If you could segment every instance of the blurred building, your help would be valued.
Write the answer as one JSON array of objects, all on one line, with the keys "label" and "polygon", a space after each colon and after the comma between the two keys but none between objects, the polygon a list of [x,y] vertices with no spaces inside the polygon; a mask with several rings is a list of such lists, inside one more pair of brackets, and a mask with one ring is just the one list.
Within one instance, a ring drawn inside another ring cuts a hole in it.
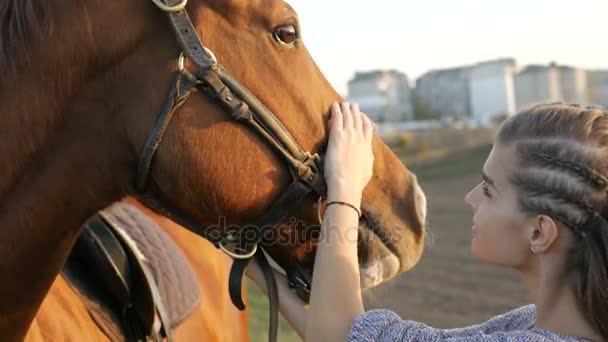
[{"label": "blurred building", "polygon": [[547,66],[541,65],[529,65],[519,72],[515,77],[515,83],[516,105],[518,109],[527,106],[539,103],[554,102],[561,101],[563,97],[561,91],[559,70],[554,63]]},{"label": "blurred building", "polygon": [[608,108],[608,70],[590,70],[586,72],[587,83],[588,99],[589,103],[594,104],[600,105]]},{"label": "blurred building", "polygon": [[447,69],[435,70],[427,72],[417,79],[416,86],[415,95],[418,101],[422,101],[434,111],[440,113],[442,117],[466,117],[470,111],[469,96],[469,67],[458,67]]},{"label": "blurred building", "polygon": [[413,112],[410,86],[406,75],[395,70],[377,70],[366,72],[357,72],[354,77],[348,83],[348,99],[358,103],[362,111],[378,122],[387,121],[401,121],[413,119]]},{"label": "blurred building", "polygon": [[493,118],[509,115],[515,112],[515,94],[514,79],[516,64],[515,60],[511,58],[506,58],[476,64],[470,70],[468,86],[470,101],[470,110],[471,114],[470,119],[481,125],[486,125],[491,124]]},{"label": "blurred building", "polygon": [[560,66],[557,68],[559,77],[559,83],[561,95],[561,100],[568,103],[584,104],[588,104],[587,83],[587,75],[585,70],[566,66]]}]

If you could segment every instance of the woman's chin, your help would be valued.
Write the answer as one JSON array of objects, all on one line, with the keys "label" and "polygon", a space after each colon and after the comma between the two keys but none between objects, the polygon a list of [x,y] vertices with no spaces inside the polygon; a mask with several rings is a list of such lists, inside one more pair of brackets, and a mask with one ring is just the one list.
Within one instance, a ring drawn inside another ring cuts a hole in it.
[{"label": "woman's chin", "polygon": [[471,252],[471,256],[476,259],[480,261],[483,261],[483,255],[484,254],[480,253],[480,249],[478,245],[478,241],[476,241],[476,237],[474,235],[471,239],[471,248],[470,246]]}]

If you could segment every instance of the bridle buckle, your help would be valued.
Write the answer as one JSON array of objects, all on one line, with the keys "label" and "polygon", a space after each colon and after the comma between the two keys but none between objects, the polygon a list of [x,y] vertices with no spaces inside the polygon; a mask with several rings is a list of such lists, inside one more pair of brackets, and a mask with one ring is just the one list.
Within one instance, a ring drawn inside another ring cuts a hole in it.
[{"label": "bridle buckle", "polygon": [[178,12],[182,10],[186,7],[188,0],[183,0],[178,4],[171,6],[167,5],[160,0],[152,0],[153,3],[162,10],[162,11],[171,13],[176,12]]}]

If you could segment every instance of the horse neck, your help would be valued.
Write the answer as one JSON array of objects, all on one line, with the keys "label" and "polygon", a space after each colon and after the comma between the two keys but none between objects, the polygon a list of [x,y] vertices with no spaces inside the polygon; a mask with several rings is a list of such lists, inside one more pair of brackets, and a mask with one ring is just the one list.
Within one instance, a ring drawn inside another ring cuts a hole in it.
[{"label": "horse neck", "polygon": [[[4,201],[11,187],[26,170],[30,163],[56,136],[69,119],[68,114],[93,117],[88,107],[102,105],[104,95],[91,98],[90,85],[97,85],[99,94],[106,94],[111,87],[107,74],[139,45],[142,39],[142,18],[151,17],[152,6],[145,1],[111,2],[96,0],[81,1],[61,0],[50,2],[39,0],[22,0],[29,3],[42,2],[41,6],[52,16],[49,20],[52,30],[30,35],[14,46],[15,60],[20,60],[15,69],[3,74],[0,84],[0,105],[2,109],[2,126],[0,130],[0,158],[11,161],[8,167],[0,168],[0,203]],[[28,23],[34,32],[38,23]],[[87,103],[83,103],[82,97],[90,96]],[[99,83],[106,82],[105,89]],[[152,22],[145,27],[153,27]]]},{"label": "horse neck", "polygon": [[[9,70],[0,82],[0,105],[3,111],[3,129],[0,135],[0,158],[10,161],[5,168],[0,168],[0,203],[5,202],[11,187],[25,171],[27,166],[48,141],[52,139],[70,98],[75,94],[85,81],[90,70],[84,61],[91,58],[88,47],[83,42],[82,30],[74,30],[75,35],[69,35],[66,30],[69,25],[65,18],[52,19],[54,35],[52,40],[49,32],[40,32],[36,35],[32,34],[28,37],[23,37],[25,41],[13,46],[14,60],[21,60],[14,69],[10,63]],[[58,12],[67,14],[71,18],[81,18],[82,12],[78,5],[61,9],[57,5],[49,4],[46,10],[50,13]],[[76,58],[77,45],[80,45],[81,58]],[[31,31],[37,30],[35,23],[28,22],[27,26],[32,26]],[[73,23],[77,28],[79,23],[74,19]]]},{"label": "horse neck", "polygon": [[[0,135],[0,155],[2,159],[11,162],[6,164],[7,167],[0,168],[0,202],[5,202],[11,187],[26,170],[28,166],[49,141],[53,139],[61,120],[62,110],[71,92],[61,86],[54,86],[46,82],[37,80],[39,76],[29,72],[14,80],[14,86],[9,90],[3,89],[0,93],[0,105],[3,109],[3,125],[6,129]],[[72,81],[66,79],[66,84]]]},{"label": "horse neck", "polygon": [[[69,253],[84,221],[100,209],[121,198],[133,177],[132,162],[123,145],[114,135],[90,136],[91,132],[99,132],[98,125],[110,125],[103,122],[102,105],[93,101],[84,102],[70,100],[85,87],[95,71],[88,65],[94,56],[83,56],[79,59],[73,59],[70,51],[65,52],[66,60],[61,62],[61,49],[53,48],[57,55],[43,55],[43,45],[34,47],[30,59],[46,65],[31,64],[16,74],[12,81],[3,80],[0,86],[0,105],[3,109],[3,122],[0,131],[0,157],[5,161],[0,170],[0,272],[4,281],[0,282],[0,335],[5,340],[22,340],[36,312]],[[82,64],[67,63],[67,60],[80,60]],[[111,126],[105,132],[112,132]]]},{"label": "horse neck", "polygon": [[117,180],[127,180],[130,172],[109,166],[113,161],[96,162],[92,158],[98,151],[83,146],[71,139],[59,139],[27,171],[4,199],[0,208],[0,268],[4,281],[0,283],[0,318],[0,336],[18,339],[23,337],[38,308],[69,253],[84,221],[98,210],[119,199],[123,191],[124,183]]}]

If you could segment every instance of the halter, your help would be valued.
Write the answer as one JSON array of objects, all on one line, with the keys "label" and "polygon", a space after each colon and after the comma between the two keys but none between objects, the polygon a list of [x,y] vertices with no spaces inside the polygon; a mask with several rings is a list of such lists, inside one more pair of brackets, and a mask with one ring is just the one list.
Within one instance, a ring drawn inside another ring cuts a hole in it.
[{"label": "halter", "polygon": [[[140,157],[137,173],[136,188],[145,203],[195,233],[207,239],[224,252],[234,259],[230,272],[229,287],[230,296],[233,303],[240,311],[245,309],[241,292],[243,275],[250,260],[255,257],[264,273],[268,289],[270,308],[269,341],[276,341],[278,316],[278,297],[276,281],[271,267],[260,244],[263,240],[264,232],[274,227],[286,217],[288,212],[310,194],[320,197],[316,207],[320,222],[320,209],[322,198],[326,192],[326,185],[322,172],[322,157],[303,150],[277,117],[221,66],[212,51],[203,45],[185,9],[188,0],[151,0],[155,5],[165,12],[179,44],[181,52],[178,62],[178,73],[158,118],[147,139]],[[238,240],[233,236],[225,232],[213,230],[172,208],[146,188],[153,159],[171,119],[177,110],[188,98],[194,88],[200,88],[226,111],[232,119],[248,127],[269,144],[288,166],[292,176],[292,182],[287,189],[283,191],[263,215],[255,220],[255,230],[248,230],[253,234],[240,234],[248,238]],[[310,278],[297,263],[293,262],[285,267],[290,287],[295,289],[298,296],[307,302],[310,294]],[[194,65],[196,72],[192,73],[183,66],[185,57]],[[226,247],[230,245],[235,245],[234,252]]]}]

